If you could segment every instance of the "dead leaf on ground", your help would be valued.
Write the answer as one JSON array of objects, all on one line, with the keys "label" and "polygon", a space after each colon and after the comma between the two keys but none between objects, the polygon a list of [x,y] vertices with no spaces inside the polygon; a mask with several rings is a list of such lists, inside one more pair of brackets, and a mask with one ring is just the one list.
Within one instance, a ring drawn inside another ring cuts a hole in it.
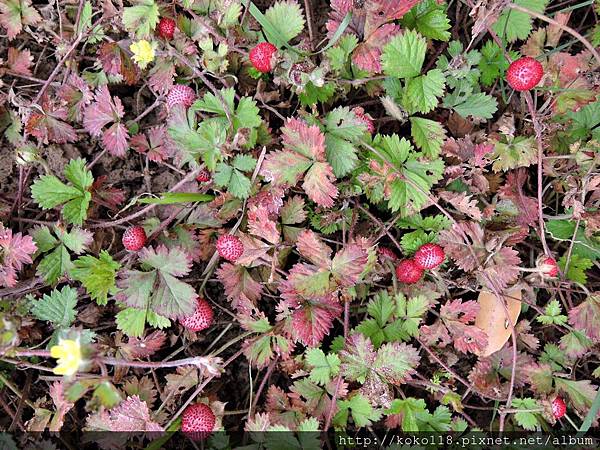
[{"label": "dead leaf on ground", "polygon": [[511,336],[511,327],[506,317],[506,312],[502,302],[506,302],[506,304],[512,324],[516,325],[521,309],[521,299],[522,292],[520,287],[514,287],[503,294],[504,300],[487,291],[481,291],[478,298],[480,308],[475,320],[475,325],[483,330],[488,336],[488,344],[486,348],[479,356],[486,357],[501,349]]}]

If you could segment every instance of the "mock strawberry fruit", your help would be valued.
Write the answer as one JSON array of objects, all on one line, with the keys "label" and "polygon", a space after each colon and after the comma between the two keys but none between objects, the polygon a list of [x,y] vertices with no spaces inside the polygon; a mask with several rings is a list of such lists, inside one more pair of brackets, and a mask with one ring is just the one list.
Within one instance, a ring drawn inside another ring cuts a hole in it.
[{"label": "mock strawberry fruit", "polygon": [[212,325],[214,314],[211,306],[205,299],[199,298],[197,302],[196,308],[193,314],[178,321],[187,329],[194,332],[201,331],[208,328]]},{"label": "mock strawberry fruit", "polygon": [[359,121],[363,123],[367,128],[367,130],[371,135],[375,130],[375,128],[372,117],[367,113],[365,113],[364,109],[361,107],[356,107],[352,109],[352,110]]},{"label": "mock strawberry fruit", "polygon": [[207,182],[211,180],[211,177],[210,172],[204,169],[202,169],[199,173],[197,177],[196,176],[196,181],[200,182],[201,183]]},{"label": "mock strawberry fruit", "polygon": [[542,274],[545,276],[553,278],[557,276],[559,272],[559,269],[556,260],[550,256],[542,255],[538,260],[538,267]]},{"label": "mock strawberry fruit", "polygon": [[229,261],[234,262],[242,255],[244,251],[244,247],[242,241],[237,237],[229,234],[225,234],[220,236],[217,241],[216,246],[219,255],[223,258]]},{"label": "mock strawberry fruit", "polygon": [[275,64],[275,60],[277,49],[273,44],[266,42],[262,42],[257,45],[250,51],[249,55],[250,61],[255,69],[263,73],[268,73],[274,68]]},{"label": "mock strawberry fruit", "polygon": [[512,88],[518,91],[526,91],[534,88],[541,80],[544,73],[541,63],[530,57],[523,57],[511,63],[507,71],[506,77],[507,81]]},{"label": "mock strawberry fruit", "polygon": [[137,251],[144,247],[146,242],[147,238],[144,228],[140,226],[132,226],[127,228],[122,237],[122,243],[126,250],[131,251]]},{"label": "mock strawberry fruit", "polygon": [[170,108],[178,104],[183,104],[186,108],[192,105],[196,98],[196,94],[192,88],[186,85],[177,84],[172,87],[167,96],[166,102],[168,107]]},{"label": "mock strawberry fruit", "polygon": [[203,403],[197,403],[189,406],[185,409],[182,415],[182,420],[181,431],[194,440],[201,440],[207,438],[214,429],[216,418],[211,408],[207,405]]},{"label": "mock strawberry fruit", "polygon": [[162,17],[159,22],[157,27],[158,33],[161,37],[167,40],[171,40],[173,38],[176,26],[176,23],[172,18]]},{"label": "mock strawberry fruit", "polygon": [[398,264],[396,268],[396,275],[399,281],[406,284],[413,284],[419,281],[424,273],[423,269],[419,267],[413,259],[405,259]]},{"label": "mock strawberry fruit", "polygon": [[416,263],[420,268],[425,269],[430,269],[434,268],[438,266],[444,261],[445,257],[445,253],[443,249],[438,244],[429,243],[422,246],[416,251],[414,255],[414,259]]},{"label": "mock strawberry fruit", "polygon": [[394,261],[396,261],[398,258],[394,251],[387,247],[378,247],[378,253],[380,261],[382,261],[388,259]]},{"label": "mock strawberry fruit", "polygon": [[551,403],[552,411],[553,414],[556,419],[560,419],[561,418],[565,415],[566,411],[566,405],[564,401],[561,397],[557,396]]}]

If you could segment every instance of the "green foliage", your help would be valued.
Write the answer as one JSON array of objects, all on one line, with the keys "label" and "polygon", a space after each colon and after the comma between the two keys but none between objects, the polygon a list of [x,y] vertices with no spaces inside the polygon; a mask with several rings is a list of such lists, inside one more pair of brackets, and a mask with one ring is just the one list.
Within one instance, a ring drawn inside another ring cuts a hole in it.
[{"label": "green foliage", "polygon": [[38,266],[38,273],[44,277],[45,281],[51,284],[55,284],[61,276],[68,275],[75,265],[72,263],[70,251],[76,254],[81,254],[87,250],[88,246],[91,242],[92,237],[91,233],[75,227],[68,231],[65,229],[57,226],[53,227],[52,232],[48,227],[44,226],[35,228],[31,234],[38,248],[38,254],[45,254]]},{"label": "green foliage", "polygon": [[381,413],[379,410],[374,409],[366,398],[359,393],[348,400],[338,400],[337,404],[339,409],[333,420],[334,426],[338,428],[346,428],[349,416],[351,416],[354,423],[357,427],[363,427],[371,425],[375,421],[379,420]]},{"label": "green foliage", "polygon": [[451,27],[449,19],[446,13],[447,4],[439,4],[436,0],[425,0],[420,2],[401,18],[402,28],[415,29],[422,35],[426,37],[442,41],[448,41],[451,35],[449,31]]},{"label": "green foliage", "polygon": [[68,328],[73,322],[76,316],[77,290],[68,286],[64,286],[61,290],[55,289],[48,295],[45,293],[41,299],[32,302],[31,309],[31,313],[39,320],[47,321],[51,323],[55,329]]},{"label": "green foliage", "polygon": [[410,338],[418,335],[418,328],[423,316],[428,308],[428,300],[423,296],[413,297],[407,300],[403,294],[399,293],[391,297],[387,291],[381,291],[368,303],[367,310],[370,318],[364,319],[356,328],[359,332],[370,338],[375,348],[379,347],[384,343],[388,343],[403,340],[408,341]]},{"label": "green foliage", "polygon": [[425,38],[413,30],[409,30],[394,37],[389,43],[384,46],[381,59],[384,73],[389,76],[400,78],[410,78],[418,76],[421,72],[426,52],[427,43]]},{"label": "green foliage", "polygon": [[[304,27],[305,21],[301,10],[299,4],[293,1],[277,1],[274,5],[267,9],[264,15],[271,25],[275,32],[269,27],[264,27],[263,30],[268,40],[277,46],[282,47],[284,43],[288,42],[300,34]],[[283,38],[284,42],[279,42],[279,37]]]},{"label": "green foliage", "polygon": [[[531,32],[533,19],[529,14],[509,8],[505,8],[501,13],[496,22],[492,28],[500,38],[505,39],[511,43],[519,40],[523,40],[527,39]],[[515,4],[535,12],[543,13],[549,0],[514,0]]]},{"label": "green foliage", "polygon": [[153,327],[161,329],[167,328],[171,326],[171,323],[169,319],[154,312],[148,309],[140,309],[128,307],[121,310],[116,316],[117,329],[123,331],[127,336],[134,337],[142,337],[144,334],[146,323]]},{"label": "green foliage", "polygon": [[326,82],[321,86],[316,86],[312,81],[308,81],[303,87],[302,91],[298,93],[298,97],[302,105],[307,106],[312,106],[318,103],[325,103],[333,97],[336,88],[336,84],[331,82]]},{"label": "green foliage", "polygon": [[138,39],[142,39],[150,36],[150,35],[158,23],[159,19],[159,10],[154,0],[134,0],[135,6],[127,7],[124,8],[122,19],[124,27],[130,32],[135,34]]},{"label": "green foliage", "polygon": [[545,306],[544,314],[537,317],[537,320],[543,324],[548,325],[552,324],[559,325],[565,325],[567,322],[567,316],[561,314],[562,310],[559,302],[555,298]]},{"label": "green foliage", "polygon": [[424,75],[418,76],[407,81],[406,88],[402,101],[403,105],[411,114],[416,112],[423,113],[428,113],[434,109],[438,103],[438,98],[442,96],[444,92],[445,82],[445,78],[443,72],[438,69],[432,69]]},{"label": "green foliage", "polygon": [[115,281],[117,272],[121,266],[118,262],[114,261],[110,254],[106,251],[102,250],[97,258],[90,255],[83,256],[74,261],[74,265],[70,273],[72,278],[81,282],[92,299],[96,301],[99,305],[106,305],[109,292],[113,295],[116,291]]},{"label": "green foliage", "polygon": [[431,414],[427,409],[424,399],[417,399],[410,397],[405,399],[394,399],[389,409],[384,412],[387,414],[401,414],[402,418],[401,427],[403,432],[419,432],[425,431],[446,432],[451,429],[451,415],[447,407],[441,405]]},{"label": "green foliage", "polygon": [[581,223],[576,232],[576,222],[568,220],[549,220],[546,224],[546,228],[551,237],[556,240],[569,242],[573,239],[572,255],[577,255],[584,259],[586,258],[592,261],[595,261],[600,258],[600,242],[593,237],[588,237],[585,227]]},{"label": "green foliage", "polygon": [[340,361],[339,357],[335,354],[325,354],[321,349],[315,348],[310,348],[305,355],[307,364],[312,367],[310,371],[309,379],[315,383],[322,385],[326,384],[339,373]]},{"label": "green foliage", "polygon": [[574,281],[585,285],[587,282],[587,278],[586,271],[593,267],[594,263],[591,259],[583,257],[578,254],[572,254],[569,263],[568,270],[566,271],[567,254],[565,254],[559,259],[558,264],[568,280]]},{"label": "green foliage", "polygon": [[534,163],[537,159],[537,146],[534,137],[519,136],[515,137],[505,136],[504,140],[495,142],[495,150],[492,156],[494,162],[492,167],[495,172],[501,171],[505,171],[519,167],[525,167]]},{"label": "green foliage", "polygon": [[[372,146],[377,150],[371,152],[370,158],[384,165],[384,171],[375,174],[382,177],[380,183],[366,187],[367,193],[372,201],[376,203],[386,200],[392,212],[400,211],[404,217],[418,212],[428,201],[428,194],[432,186],[441,178],[444,166],[443,161],[439,158],[427,161],[422,160],[409,141],[394,134],[390,136],[383,136],[377,135]],[[385,195],[385,189],[389,189],[390,195]],[[395,175],[391,181],[389,175]]]},{"label": "green foliage", "polygon": [[422,150],[425,156],[429,158],[434,159],[438,157],[442,145],[445,138],[446,132],[443,126],[438,122],[428,119],[417,117],[410,117],[411,129],[411,134],[417,147]]},{"label": "green foliage", "polygon": [[[478,67],[481,72],[480,80],[483,85],[488,87],[493,85],[495,81],[503,77],[509,65],[503,51],[494,41],[490,39],[481,47],[481,59],[479,62]],[[513,52],[511,52],[511,58],[516,59],[517,55]]]},{"label": "green foliage", "polygon": [[[540,404],[533,398],[524,398],[522,399],[514,398],[511,404],[512,408],[519,409],[523,411],[516,412],[514,416],[517,424],[526,430],[533,431],[539,429],[542,409]],[[537,408],[541,412],[534,412],[529,410],[536,410]]]},{"label": "green foliage", "polygon": [[228,192],[238,198],[244,199],[249,196],[251,187],[251,180],[243,172],[251,172],[254,168],[257,160],[249,155],[244,155],[240,154],[234,158],[231,165],[224,163],[219,163],[216,168],[214,179],[215,184],[220,187],[227,187]]},{"label": "green foliage", "polygon": [[352,79],[353,75],[350,58],[351,54],[358,45],[358,40],[356,36],[347,33],[346,35],[342,36],[336,45],[330,48],[326,51],[326,55],[329,60],[332,71],[344,79]]},{"label": "green foliage", "polygon": [[358,160],[357,149],[360,139],[366,131],[366,126],[362,121],[358,120],[354,113],[347,107],[338,107],[328,113],[324,120],[324,128],[327,160],[330,164],[336,177],[340,178],[351,172],[357,165]]},{"label": "green foliage", "polygon": [[84,159],[76,159],[70,161],[66,167],[64,173],[65,177],[71,184],[66,184],[61,181],[54,175],[46,175],[42,176],[35,181],[31,188],[32,195],[36,203],[38,203],[42,209],[46,210],[62,205],[62,214],[67,223],[77,225],[81,225],[87,217],[87,212],[91,198],[91,194],[89,190],[93,183],[93,177],[90,171],[86,169]]}]

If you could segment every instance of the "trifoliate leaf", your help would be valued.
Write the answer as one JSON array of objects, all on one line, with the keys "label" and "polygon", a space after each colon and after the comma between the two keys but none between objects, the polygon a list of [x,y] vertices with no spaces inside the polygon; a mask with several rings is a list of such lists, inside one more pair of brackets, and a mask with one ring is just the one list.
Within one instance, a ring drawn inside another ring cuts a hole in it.
[{"label": "trifoliate leaf", "polygon": [[359,394],[354,396],[349,400],[338,401],[339,410],[333,420],[334,424],[345,428],[349,415],[352,417],[354,424],[358,427],[363,427],[371,425],[375,421],[379,420],[381,413],[373,408],[368,400],[363,395]]},{"label": "trifoliate leaf", "polygon": [[536,161],[537,157],[537,148],[534,137],[518,136],[514,138],[507,137],[507,142],[495,142],[495,150],[491,158],[495,160],[492,167],[495,172],[501,171],[505,171],[519,167],[527,167]]},{"label": "trifoliate leaf", "polygon": [[544,314],[537,317],[537,320],[541,323],[547,325],[554,324],[559,325],[563,325],[567,323],[567,316],[561,314],[562,311],[561,306],[558,300],[554,299],[547,304],[544,311]]},{"label": "trifoliate leaf", "polygon": [[539,428],[538,416],[540,416],[540,413],[531,412],[526,410],[531,410],[540,409],[540,406],[535,398],[524,398],[522,399],[514,398],[511,404],[512,408],[523,410],[515,413],[515,419],[518,425],[529,431],[534,431]]},{"label": "trifoliate leaf", "polygon": [[312,367],[310,371],[309,379],[314,382],[320,385],[325,385],[334,377],[338,374],[340,365],[339,357],[335,354],[330,354],[326,355],[320,348],[312,348],[306,351],[306,361],[308,365]]},{"label": "trifoliate leaf", "polygon": [[64,203],[62,214],[68,224],[81,225],[87,217],[87,212],[91,198],[91,194],[89,189],[93,183],[93,178],[90,171],[85,168],[85,161],[81,159],[76,159],[69,162],[65,169],[65,176],[73,185],[68,185],[59,180],[56,176],[50,175],[45,175],[37,179],[31,187],[32,196],[36,202],[45,210],[54,208]]}]

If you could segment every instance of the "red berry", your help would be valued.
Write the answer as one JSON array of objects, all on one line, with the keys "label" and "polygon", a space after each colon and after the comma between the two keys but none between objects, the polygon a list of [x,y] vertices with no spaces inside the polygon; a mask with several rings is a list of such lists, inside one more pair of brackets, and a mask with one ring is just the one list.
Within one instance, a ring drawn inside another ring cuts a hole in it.
[{"label": "red berry", "polygon": [[231,235],[227,234],[225,235],[221,235],[218,239],[216,245],[217,250],[220,256],[229,261],[234,262],[242,255],[244,251],[244,247],[242,241],[238,237]]},{"label": "red berry", "polygon": [[173,38],[176,26],[176,23],[172,18],[162,17],[159,22],[157,29],[160,36],[165,39],[169,40]]},{"label": "red berry", "polygon": [[380,260],[389,259],[395,262],[398,258],[394,251],[389,248],[385,247],[378,247],[378,251],[379,257]]},{"label": "red berry", "polygon": [[173,86],[167,96],[167,106],[170,108],[178,104],[183,104],[186,108],[192,105],[196,98],[196,94],[192,88],[186,85],[177,84]]},{"label": "red berry", "polygon": [[541,63],[530,57],[523,57],[511,63],[507,71],[506,79],[510,86],[517,91],[526,91],[535,87],[540,81],[544,73]]},{"label": "red berry", "polygon": [[443,249],[438,244],[429,243],[422,246],[415,252],[414,259],[416,263],[420,268],[425,269],[430,269],[434,268],[438,266],[444,261],[445,257],[445,253]]},{"label": "red berry", "polygon": [[374,126],[372,117],[369,114],[365,113],[363,108],[361,107],[356,107],[352,109],[352,110],[359,121],[363,123],[367,128],[367,130],[371,135],[375,130],[375,126]]},{"label": "red berry", "polygon": [[205,300],[199,297],[196,308],[193,314],[178,321],[187,329],[194,332],[201,331],[210,327],[213,321],[214,314],[211,305]]},{"label": "red berry", "polygon": [[122,240],[123,245],[127,250],[132,251],[137,251],[144,247],[147,237],[144,228],[140,226],[131,226],[123,233]]},{"label": "red berry", "polygon": [[214,429],[216,418],[213,412],[209,406],[203,403],[197,403],[189,406],[185,409],[182,415],[182,420],[181,431],[194,440],[201,440],[206,438]]},{"label": "red berry", "polygon": [[539,269],[541,270],[542,274],[548,277],[555,277],[559,274],[559,269],[556,261],[553,257],[547,256],[542,256],[539,260]]},{"label": "red berry", "polygon": [[268,73],[274,68],[277,49],[273,44],[266,42],[262,42],[257,45],[251,50],[249,55],[250,61],[256,70],[263,73]]},{"label": "red berry", "polygon": [[551,403],[552,411],[553,414],[556,419],[560,419],[561,418],[565,415],[566,411],[566,405],[564,401],[561,397],[557,396]]},{"label": "red berry", "polygon": [[197,177],[196,176],[196,181],[203,183],[203,182],[207,182],[211,180],[211,177],[210,172],[204,169],[202,169],[199,173]]},{"label": "red berry", "polygon": [[413,284],[419,281],[423,274],[423,269],[418,266],[413,259],[408,259],[400,261],[396,268],[396,275],[399,281],[403,283],[409,284]]}]

